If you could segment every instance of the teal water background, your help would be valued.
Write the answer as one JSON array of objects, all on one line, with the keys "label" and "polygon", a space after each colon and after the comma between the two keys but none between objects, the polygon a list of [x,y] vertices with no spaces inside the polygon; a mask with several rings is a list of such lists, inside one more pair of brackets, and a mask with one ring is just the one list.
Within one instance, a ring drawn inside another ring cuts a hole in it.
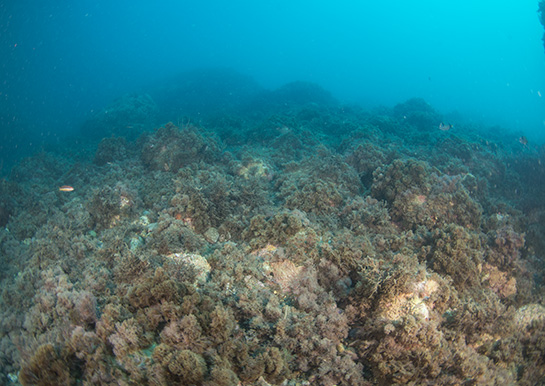
[{"label": "teal water background", "polygon": [[543,29],[538,20],[537,0],[508,1],[373,1],[211,1],[89,1],[67,2],[24,0],[4,2],[0,7],[0,136],[4,156],[24,154],[37,149],[45,142],[56,142],[63,136],[77,133],[83,121],[125,93],[137,91],[184,71],[199,68],[226,67],[252,77],[264,87],[274,88],[295,80],[317,82],[341,101],[372,107],[379,105],[391,106],[412,97],[422,97],[442,113],[457,112],[462,117],[488,127],[498,125],[524,134],[534,143],[545,143],[545,52],[541,39]]}]

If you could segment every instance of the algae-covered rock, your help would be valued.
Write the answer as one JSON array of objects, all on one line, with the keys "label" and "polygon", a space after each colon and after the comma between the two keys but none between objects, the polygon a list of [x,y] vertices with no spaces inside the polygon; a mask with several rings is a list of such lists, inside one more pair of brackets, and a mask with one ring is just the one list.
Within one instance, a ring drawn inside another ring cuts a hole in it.
[{"label": "algae-covered rock", "polygon": [[[491,139],[462,122],[450,131],[438,130],[440,114],[420,99],[411,100],[394,107],[370,111],[338,104],[314,84],[297,83],[262,95],[272,100],[243,106],[238,102],[256,95],[252,90],[237,96],[224,91],[214,96],[217,106],[208,106],[202,89],[218,90],[213,83],[189,93],[193,84],[174,86],[168,110],[184,115],[183,108],[220,112],[178,126],[169,123],[131,143],[120,123],[131,125],[122,105],[96,124],[111,123],[114,136],[102,139],[94,155],[71,143],[66,158],[59,158],[60,149],[44,151],[15,167],[10,181],[0,181],[0,278],[3,290],[0,299],[0,384],[19,380],[22,384],[231,385],[330,385],[420,384],[526,385],[543,383],[545,342],[544,294],[539,283],[545,282],[543,235],[543,151],[498,133]],[[71,193],[57,190],[67,183],[75,186]],[[124,100],[135,109],[139,97]],[[241,111],[219,111],[235,104]],[[219,72],[218,84],[229,83]]]},{"label": "algae-covered rock", "polygon": [[213,138],[205,136],[194,127],[190,126],[179,128],[171,123],[169,123],[158,130],[155,134],[143,138],[141,146],[141,161],[148,167],[155,170],[159,170],[176,173],[181,168],[202,161],[211,161],[218,156],[218,144]]},{"label": "algae-covered rock", "polygon": [[190,384],[201,385],[205,377],[207,370],[207,366],[205,361],[202,356],[195,353],[189,350],[175,350],[166,345],[162,344],[155,348],[153,355],[153,360],[161,365],[162,374],[167,382],[173,382],[179,384]]},{"label": "algae-covered rock", "polygon": [[38,347],[28,363],[23,366],[19,374],[19,381],[24,385],[35,385],[37,384],[46,386],[63,385],[71,385],[75,380],[70,373],[70,363],[63,360],[55,348],[52,344],[45,344]]},{"label": "algae-covered rock", "polygon": [[483,260],[482,241],[479,235],[468,231],[462,227],[454,225],[449,225],[443,230],[437,230],[434,234],[434,243],[431,254],[428,257],[428,262],[435,271],[449,276],[453,281],[456,287],[460,289],[466,289],[480,285]]},{"label": "algae-covered rock", "polygon": [[94,138],[108,137],[112,135],[129,139],[134,139],[145,131],[151,130],[156,123],[158,116],[159,109],[152,97],[148,94],[127,94],[114,101],[111,105],[97,113],[83,124],[81,131],[83,136]]}]

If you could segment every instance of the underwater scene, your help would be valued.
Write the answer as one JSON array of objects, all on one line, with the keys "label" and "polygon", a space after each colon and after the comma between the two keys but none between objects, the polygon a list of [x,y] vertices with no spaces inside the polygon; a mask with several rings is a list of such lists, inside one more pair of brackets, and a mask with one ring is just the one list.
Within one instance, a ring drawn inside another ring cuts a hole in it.
[{"label": "underwater scene", "polygon": [[[358,3],[316,5],[236,1],[228,6],[211,0],[199,6],[173,2],[157,6],[82,2],[72,6],[24,2],[0,5],[2,67],[0,146],[0,385],[33,385],[366,386],[377,385],[545,385],[545,103],[545,46],[545,1],[518,2],[492,15],[521,11],[532,23],[535,64],[505,48],[505,61],[512,61],[513,82],[507,87],[494,61],[475,62],[439,82],[416,62],[389,59],[368,65],[392,67],[359,79],[349,66],[335,68],[338,59],[346,60],[343,23],[367,9]],[[298,55],[298,36],[322,30],[328,34],[340,27],[343,33],[327,37],[329,56]],[[214,3],[208,33],[187,37],[187,50],[165,51],[193,28],[204,28],[199,14]],[[275,33],[293,56],[267,64],[259,44],[275,45]],[[438,6],[424,0],[413,12],[429,17],[436,32],[440,6],[453,10],[465,1]],[[83,21],[95,14],[98,21],[94,39],[86,36]],[[436,48],[424,59],[437,74]],[[295,27],[278,16],[294,17],[310,16]],[[386,12],[401,20],[400,11],[375,6],[374,12]],[[278,26],[273,32],[259,28],[260,20]],[[459,70],[456,46],[446,48]],[[173,34],[166,43],[149,31]],[[154,60],[149,62],[133,45],[140,45]],[[330,24],[321,24],[315,15],[331,16]],[[185,11],[191,15],[185,23],[175,22]],[[426,87],[410,86],[421,75]],[[475,14],[488,14],[493,0]],[[114,52],[110,38],[125,46]],[[468,57],[481,55],[464,44]],[[519,90],[532,83],[534,88],[524,94]],[[510,45],[520,47],[514,31]],[[57,48],[34,54],[48,44]],[[238,60],[220,53],[240,53]]]}]

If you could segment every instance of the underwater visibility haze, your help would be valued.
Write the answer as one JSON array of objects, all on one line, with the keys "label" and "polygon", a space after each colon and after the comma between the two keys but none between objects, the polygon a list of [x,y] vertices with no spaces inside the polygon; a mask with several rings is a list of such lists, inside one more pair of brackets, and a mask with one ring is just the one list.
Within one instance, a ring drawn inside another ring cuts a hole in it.
[{"label": "underwater visibility haze", "polygon": [[336,1],[158,1],[93,1],[63,2],[23,0],[0,3],[0,384],[13,385],[461,385],[536,385],[545,383],[545,1]]},{"label": "underwater visibility haze", "polygon": [[63,5],[54,1],[5,1],[0,7],[2,129],[3,149],[9,153],[13,146],[33,150],[56,137],[74,133],[85,119],[125,93],[139,91],[169,77],[192,69],[227,67],[253,78],[264,87],[273,89],[295,80],[316,82],[344,102],[362,104],[368,107],[389,106],[420,96],[442,113],[457,112],[485,126],[498,125],[523,132],[528,138],[544,143],[543,126],[544,55],[540,39],[542,33],[535,0],[510,1],[417,1],[363,2],[346,0],[334,5],[324,1],[208,1],[199,2],[165,1],[152,5],[144,1],[82,1]]}]

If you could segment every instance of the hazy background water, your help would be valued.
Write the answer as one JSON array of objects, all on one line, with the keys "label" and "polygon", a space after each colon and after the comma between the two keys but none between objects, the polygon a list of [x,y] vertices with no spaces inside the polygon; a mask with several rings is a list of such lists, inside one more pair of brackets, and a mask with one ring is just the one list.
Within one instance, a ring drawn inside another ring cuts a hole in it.
[{"label": "hazy background water", "polygon": [[422,97],[443,113],[458,111],[466,117],[490,126],[499,125],[525,134],[535,143],[545,143],[545,54],[541,38],[543,30],[538,20],[536,0],[501,1],[479,0],[364,1],[360,0],[318,1],[314,0],[148,1],[58,1],[12,0],[0,4],[0,149],[3,154],[19,155],[38,148],[43,141],[54,141],[67,134],[77,133],[83,121],[124,93],[131,92],[187,70],[212,67],[227,67],[252,77],[265,88],[275,88],[293,80],[313,81],[321,85],[341,101],[358,103],[365,106],[392,105],[412,97]]}]

